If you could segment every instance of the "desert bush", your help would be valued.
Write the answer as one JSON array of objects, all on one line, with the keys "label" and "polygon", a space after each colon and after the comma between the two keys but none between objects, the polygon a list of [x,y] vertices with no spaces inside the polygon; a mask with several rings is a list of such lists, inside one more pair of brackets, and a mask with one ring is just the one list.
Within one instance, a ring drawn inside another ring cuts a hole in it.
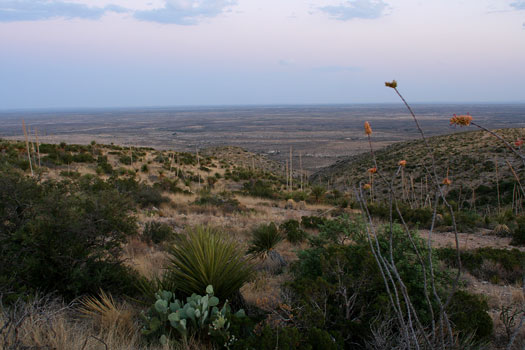
[{"label": "desert bush", "polygon": [[153,187],[159,190],[174,193],[178,193],[185,192],[180,188],[178,186],[179,179],[177,177],[176,179],[162,178],[162,179],[154,184]]},{"label": "desert bush", "polygon": [[246,168],[239,167],[235,167],[232,171],[228,171],[224,174],[226,179],[230,179],[236,182],[238,182],[242,180],[249,180],[257,178],[261,178],[256,173],[254,170]]},{"label": "desert bush", "polygon": [[[372,336],[370,326],[377,318],[394,316],[389,303],[389,296],[367,239],[363,232],[362,223],[355,223],[356,227],[361,226],[361,230],[357,229],[350,230],[347,234],[328,234],[336,239],[312,242],[313,246],[299,253],[299,260],[292,266],[293,280],[290,287],[297,297],[298,309],[303,310],[296,317],[296,321],[304,327],[314,327],[338,334],[345,339],[344,348],[364,347],[367,341]],[[438,305],[434,302],[429,305],[424,293],[431,293],[430,288],[425,291],[424,272],[428,278],[430,271],[428,267],[423,270],[406,232],[399,225],[394,225],[392,233],[387,225],[378,232],[378,243],[383,255],[389,256],[390,237],[392,237],[392,258],[396,263],[397,271],[404,282],[411,300],[423,324],[430,325],[432,318],[432,311],[437,310]],[[439,264],[434,260],[437,293],[443,295],[450,280],[448,272],[438,268]],[[429,259],[425,243],[413,232],[411,238],[425,261]],[[340,244],[346,241],[354,243],[350,244]],[[343,241],[340,237],[347,237]]]},{"label": "desert bush", "polygon": [[242,339],[231,348],[234,349],[286,350],[333,350],[340,349],[342,345],[342,341],[340,337],[336,337],[330,332],[316,328],[312,328],[308,330],[298,328],[290,325],[282,327],[272,327],[269,325],[262,326],[249,336]]},{"label": "desert bush", "polygon": [[[477,227],[481,227],[484,225],[484,221],[480,215],[473,211],[462,210],[462,211],[453,212],[454,214],[457,230],[460,232],[473,232]],[[452,226],[452,216],[448,213],[444,213],[443,218],[444,224],[447,226]]]},{"label": "desert bush", "polygon": [[110,183],[121,193],[130,197],[140,206],[144,208],[150,206],[159,206],[163,203],[169,202],[168,198],[163,196],[159,188],[150,186],[144,183],[139,182],[129,176],[128,178],[114,178],[110,179]]},{"label": "desert bush", "polygon": [[243,211],[243,208],[238,200],[234,198],[232,194],[227,192],[223,192],[218,194],[214,194],[209,191],[202,191],[200,197],[196,199],[195,204],[204,206],[207,205],[215,206],[221,208],[224,212],[228,213],[239,212]]},{"label": "desert bush", "polygon": [[512,235],[512,240],[511,244],[516,245],[525,245],[525,215],[522,215],[516,219],[517,224],[515,229],[513,230]]},{"label": "desert bush", "polygon": [[167,267],[166,283],[175,287],[177,292],[189,295],[206,289],[207,285],[213,285],[217,296],[222,299],[230,298],[237,293],[240,287],[252,277],[253,267],[250,262],[245,256],[241,247],[238,243],[228,238],[221,232],[210,227],[197,226],[189,229],[187,233],[177,236],[175,242],[169,251],[169,263]]},{"label": "desert bush", "polygon": [[72,156],[72,160],[73,162],[82,163],[91,163],[95,162],[95,160],[91,153],[85,152],[80,152],[82,153],[75,154]]},{"label": "desert bush", "polygon": [[487,312],[489,309],[487,302],[479,296],[460,290],[455,293],[450,304],[449,303],[448,311],[450,318],[455,330],[467,336],[471,334],[474,335],[474,339],[480,341],[487,340],[493,334],[493,323],[491,318]]},{"label": "desert bush", "polygon": [[[463,267],[476,277],[486,279],[490,279],[494,282],[502,281],[508,283],[515,283],[520,281],[525,271],[525,253],[515,249],[509,250],[486,247],[467,251],[461,251],[461,262]],[[457,268],[456,250],[452,248],[436,248],[436,255],[449,266]],[[491,261],[491,264],[486,263]]]},{"label": "desert bush", "polygon": [[257,197],[274,199],[278,197],[278,193],[274,189],[271,183],[267,181],[261,180],[253,180],[253,179],[243,184],[243,189],[245,193],[251,196]]},{"label": "desert bush", "polygon": [[294,191],[285,195],[285,199],[293,199],[295,202],[306,201],[308,197],[307,193],[304,191]]},{"label": "desert bush", "polygon": [[167,241],[174,239],[175,233],[173,229],[170,225],[156,221],[152,221],[146,223],[141,237],[144,242],[158,244]]},{"label": "desert bush", "polygon": [[290,243],[294,244],[303,242],[307,237],[307,233],[300,228],[300,223],[296,220],[290,219],[281,224],[279,228],[284,234],[286,238]]},{"label": "desert bush", "polygon": [[[423,208],[412,208],[404,203],[398,203],[399,209],[404,220],[407,224],[415,225],[426,228],[430,227],[431,222],[433,213],[432,209],[427,207]],[[390,209],[388,205],[383,203],[376,202],[376,203],[368,203],[368,209],[371,215],[386,220],[390,220]],[[401,222],[401,218],[394,206],[392,214],[393,221]]]},{"label": "desert bush", "polygon": [[103,182],[85,179],[78,183],[64,182],[45,182],[41,184],[18,173],[8,172],[0,175],[0,290],[5,295],[19,296],[38,291],[58,293],[68,299],[87,293],[96,293],[102,285],[106,290],[118,293],[133,293],[136,275],[122,263],[120,255],[122,245],[128,237],[136,233],[136,219],[131,215],[132,205],[128,198],[120,195]]},{"label": "desert bush", "polygon": [[113,172],[113,167],[108,162],[107,156],[99,156],[97,159],[97,166],[96,170],[97,174],[104,174],[111,175]]},{"label": "desert bush", "polygon": [[326,189],[323,187],[318,185],[311,187],[311,192],[310,194],[314,199],[316,203],[320,202],[326,192]]},{"label": "desert bush", "polygon": [[123,154],[124,155],[120,155],[119,159],[118,159],[121,164],[127,165],[131,165],[131,157],[129,155]]},{"label": "desert bush", "polygon": [[301,224],[304,228],[309,229],[316,229],[318,228],[325,223],[326,219],[322,217],[316,216],[303,216],[301,219]]},{"label": "desert bush", "polygon": [[361,217],[352,218],[347,213],[332,219],[326,219],[318,226],[319,230],[319,235],[311,240],[312,242],[316,241],[322,244],[329,243],[345,244],[347,242],[356,239],[360,241],[364,239],[365,225]]}]

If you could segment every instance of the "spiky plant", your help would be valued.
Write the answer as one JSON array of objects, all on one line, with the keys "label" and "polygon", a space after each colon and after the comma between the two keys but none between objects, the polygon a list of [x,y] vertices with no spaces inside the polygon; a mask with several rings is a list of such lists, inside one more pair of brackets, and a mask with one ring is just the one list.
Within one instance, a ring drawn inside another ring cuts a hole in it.
[{"label": "spiky plant", "polygon": [[169,264],[167,268],[166,282],[176,287],[177,290],[189,295],[205,290],[208,285],[213,285],[216,296],[222,299],[226,299],[238,292],[242,285],[251,279],[253,272],[253,265],[245,256],[241,247],[238,243],[228,238],[218,230],[207,226],[196,226],[189,229],[186,235],[179,235],[169,251]]},{"label": "spiky plant", "polygon": [[94,320],[100,327],[102,331],[124,339],[132,336],[137,331],[134,320],[135,314],[133,310],[125,303],[119,303],[114,300],[112,295],[101,290],[98,297],[88,296],[80,299],[80,306],[78,310],[82,316]]},{"label": "spiky plant", "polygon": [[269,256],[273,258],[272,252],[275,252],[275,248],[284,238],[284,236],[273,222],[269,224],[263,224],[257,227],[252,233],[252,239],[247,253],[260,258],[264,260]]}]

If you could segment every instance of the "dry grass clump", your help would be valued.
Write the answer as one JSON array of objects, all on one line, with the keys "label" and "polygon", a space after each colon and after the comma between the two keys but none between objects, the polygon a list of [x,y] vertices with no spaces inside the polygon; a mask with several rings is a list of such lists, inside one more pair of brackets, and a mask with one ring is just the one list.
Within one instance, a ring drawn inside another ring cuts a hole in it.
[{"label": "dry grass clump", "polygon": [[123,249],[123,257],[127,265],[132,267],[134,269],[141,275],[149,279],[152,279],[158,276],[162,275],[167,258],[167,254],[164,250],[155,249],[155,247],[151,247],[146,243],[136,238],[132,238]]},{"label": "dry grass clump", "polygon": [[88,296],[80,300],[80,306],[78,310],[84,318],[94,322],[94,327],[98,330],[100,335],[106,335],[115,338],[125,339],[132,338],[136,335],[138,327],[135,321],[136,313],[128,303],[124,302],[116,302],[111,295],[101,290],[98,297]]},{"label": "dry grass clump", "polygon": [[241,293],[247,304],[254,306],[260,306],[260,301],[264,299],[273,301],[273,305],[278,305],[281,301],[281,288],[284,283],[290,279],[290,276],[286,274],[274,275],[266,271],[260,270],[252,281],[244,285],[241,289]]},{"label": "dry grass clump", "polygon": [[[103,349],[120,350],[156,350],[157,348],[151,347],[147,348],[141,344],[139,328],[133,324],[131,316],[127,316],[131,328],[123,335],[120,322],[108,321],[111,319],[106,317],[103,325],[110,328],[103,329],[95,324],[94,319],[75,318],[77,313],[72,305],[67,305],[57,300],[46,298],[38,298],[29,303],[19,302],[9,308],[1,308],[0,313],[0,348],[5,350],[38,349],[70,350],[74,349],[83,350],[99,350]],[[128,312],[113,305],[116,309],[110,312],[123,316]],[[104,309],[109,306],[101,303]]]}]

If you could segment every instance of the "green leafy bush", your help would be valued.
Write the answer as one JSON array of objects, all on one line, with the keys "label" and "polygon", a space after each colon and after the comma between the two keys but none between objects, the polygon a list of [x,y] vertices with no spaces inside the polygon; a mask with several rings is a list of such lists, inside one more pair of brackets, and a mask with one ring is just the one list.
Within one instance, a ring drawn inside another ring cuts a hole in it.
[{"label": "green leafy bush", "polygon": [[96,170],[98,174],[104,174],[111,175],[113,172],[113,167],[108,162],[107,156],[99,156],[97,159],[97,168]]},{"label": "green leafy bush", "polygon": [[301,224],[304,228],[311,229],[316,229],[318,228],[325,223],[326,219],[322,217],[316,216],[303,216],[301,219]]},{"label": "green leafy bush", "polygon": [[158,182],[156,182],[153,186],[154,188],[159,190],[161,191],[165,191],[173,193],[180,193],[185,192],[180,188],[178,187],[178,183],[179,181],[176,177],[176,179],[163,178]]},{"label": "green leafy bush", "polygon": [[262,180],[250,180],[243,185],[243,189],[248,195],[257,197],[274,199],[278,197],[278,195],[270,182]]},{"label": "green leafy bush", "polygon": [[103,181],[82,177],[77,184],[69,181],[39,183],[16,172],[0,172],[0,293],[14,297],[38,291],[43,292],[55,292],[68,299],[72,299],[82,294],[98,292],[99,288],[112,292],[130,294],[134,293],[133,285],[137,277],[121,262],[121,247],[128,237],[136,233],[136,220],[131,214],[132,204],[128,197],[122,196]]},{"label": "green leafy bush", "polygon": [[111,182],[119,192],[128,196],[132,198],[136,203],[142,207],[154,206],[158,207],[163,203],[169,202],[169,198],[163,196],[159,188],[150,186],[144,183],[138,182],[134,178],[128,177],[130,178],[115,178],[111,179]]},{"label": "green leafy bush", "polygon": [[224,212],[231,213],[244,211],[240,203],[232,194],[227,192],[223,192],[219,194],[213,194],[209,191],[203,191],[198,199],[196,199],[195,204],[200,205],[209,205],[218,207],[224,210]]},{"label": "green leafy bush", "polygon": [[[398,206],[404,221],[412,225],[416,225],[427,228],[430,227],[433,213],[432,209],[428,208],[410,208],[407,204],[399,203]],[[386,220],[390,220],[390,207],[383,203],[369,203],[368,206],[369,211],[372,216],[378,217]],[[392,209],[392,216],[394,221],[401,222],[401,217],[394,206]]]},{"label": "green leafy bush", "polygon": [[173,239],[175,235],[173,228],[168,224],[155,221],[146,223],[142,234],[142,239],[148,243],[153,243],[158,244],[163,242],[169,240]]},{"label": "green leafy bush", "polygon": [[355,240],[362,241],[364,238],[364,233],[366,228],[363,221],[360,217],[354,218],[350,217],[347,213],[331,220],[325,219],[323,224],[319,225],[319,236],[315,239],[323,243],[338,243],[343,244],[348,241]]},{"label": "green leafy bush", "polygon": [[515,229],[512,234],[512,240],[511,244],[516,245],[525,245],[525,216],[522,215],[516,219],[517,225]]},{"label": "green leafy bush", "polygon": [[240,245],[215,229],[208,227],[197,226],[188,230],[187,234],[178,235],[173,245],[169,251],[169,263],[167,267],[166,282],[185,294],[190,295],[204,289],[210,284],[214,286],[216,295],[222,299],[230,298],[239,291],[240,287],[252,277],[253,267],[245,255]]},{"label": "green leafy bush", "polygon": [[287,221],[286,221],[280,225],[280,229],[284,234],[286,238],[290,243],[294,244],[302,242],[307,238],[307,233],[301,229],[298,221],[292,219]]},{"label": "green leafy bush", "polygon": [[326,190],[324,187],[320,186],[313,186],[311,190],[311,195],[314,199],[316,203],[320,202],[326,192]]},{"label": "green leafy bush", "polygon": [[332,350],[341,349],[343,344],[341,337],[328,331],[316,328],[306,329],[300,329],[296,327],[290,326],[279,327],[273,328],[266,324],[259,332],[239,340],[233,347],[233,349],[243,350],[247,349],[270,350]]},{"label": "green leafy bush", "polygon": [[460,332],[467,336],[473,334],[476,340],[487,340],[493,334],[493,323],[491,318],[487,312],[489,309],[487,302],[479,296],[463,291],[457,291],[454,295],[448,309],[448,313],[456,331]]},{"label": "green leafy bush", "polygon": [[[497,282],[502,281],[506,283],[515,283],[520,281],[525,271],[525,253],[515,249],[510,250],[486,247],[473,250],[463,251],[460,252],[462,266],[476,277],[484,279],[489,279],[493,282]],[[456,250],[452,248],[436,248],[436,255],[449,266],[457,269],[457,263]],[[486,263],[491,261],[491,265]]]},{"label": "green leafy bush", "polygon": [[[456,222],[456,226],[459,232],[473,232],[476,227],[481,227],[484,223],[480,215],[473,211],[461,210],[463,211],[454,212],[454,217]],[[444,213],[444,223],[448,226],[452,226],[452,219],[450,213]]]},{"label": "green leafy bush", "polygon": [[[341,218],[337,220],[330,220],[320,229],[325,238],[311,239],[311,247],[300,252],[298,261],[292,266],[293,280],[290,286],[297,298],[297,308],[302,311],[294,317],[298,323],[306,327],[328,331],[335,336],[344,336],[344,349],[364,347],[371,335],[370,325],[379,318],[394,318],[387,291],[376,261],[372,253],[361,222],[354,220],[353,229],[344,223],[353,220],[349,218]],[[438,307],[435,302],[430,305],[426,302],[423,271],[429,276],[429,267],[422,268],[406,232],[398,225],[394,225],[392,233],[392,254],[398,272],[403,280],[422,324],[430,325],[431,319],[430,307],[435,311]],[[378,243],[383,255],[389,257],[390,230],[387,225],[377,232]],[[434,272],[437,292],[443,295],[450,280],[448,273],[437,267]],[[418,248],[424,261],[428,261],[428,252],[424,243],[417,234],[411,233],[412,239]],[[433,291],[426,289],[430,296]],[[439,266],[436,259],[434,267]]]}]

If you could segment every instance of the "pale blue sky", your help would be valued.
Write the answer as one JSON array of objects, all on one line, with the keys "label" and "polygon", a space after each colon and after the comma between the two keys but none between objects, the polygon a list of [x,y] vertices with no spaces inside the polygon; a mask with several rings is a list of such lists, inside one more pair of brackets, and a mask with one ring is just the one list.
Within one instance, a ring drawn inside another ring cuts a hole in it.
[{"label": "pale blue sky", "polygon": [[151,106],[253,104],[361,103],[398,101],[392,92],[382,86],[385,80],[397,79],[407,98],[414,102],[525,102],[525,0],[175,0],[0,0],[0,108]]}]

